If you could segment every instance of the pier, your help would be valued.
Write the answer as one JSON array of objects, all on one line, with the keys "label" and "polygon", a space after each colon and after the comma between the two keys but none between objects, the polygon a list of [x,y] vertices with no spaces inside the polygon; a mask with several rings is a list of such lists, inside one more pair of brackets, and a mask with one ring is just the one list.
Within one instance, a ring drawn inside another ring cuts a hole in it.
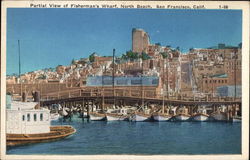
[{"label": "pier", "polygon": [[[98,110],[105,110],[113,105],[120,107],[128,105],[134,106],[135,104],[142,105],[141,97],[143,97],[145,106],[161,106],[163,103],[163,99],[164,99],[164,105],[169,105],[176,106],[179,108],[183,106],[187,107],[191,115],[195,112],[198,107],[202,105],[207,107],[211,109],[212,111],[216,111],[219,107],[223,105],[227,107],[228,114],[233,114],[237,109],[241,114],[241,99],[217,97],[209,97],[209,96],[201,98],[199,97],[194,97],[182,96],[181,94],[173,96],[167,96],[163,97],[159,92],[158,87],[144,87],[143,91],[140,91],[142,86],[124,87],[115,87],[114,90],[112,86],[98,87],[67,87],[67,84],[51,84],[41,85],[37,84],[31,87],[29,87],[24,85],[21,87],[26,88],[23,93],[27,94],[28,99],[32,97],[30,94],[33,92],[30,90],[38,89],[40,96],[40,106],[50,106],[54,104],[59,104],[63,107],[70,108],[75,107],[79,107],[83,110],[87,111],[88,115],[93,109],[94,104]],[[17,93],[19,88],[19,93],[20,93],[20,87],[15,86],[9,87],[17,90],[11,90]],[[14,94],[14,98],[20,98],[20,94]],[[229,115],[228,118],[233,117]]]}]

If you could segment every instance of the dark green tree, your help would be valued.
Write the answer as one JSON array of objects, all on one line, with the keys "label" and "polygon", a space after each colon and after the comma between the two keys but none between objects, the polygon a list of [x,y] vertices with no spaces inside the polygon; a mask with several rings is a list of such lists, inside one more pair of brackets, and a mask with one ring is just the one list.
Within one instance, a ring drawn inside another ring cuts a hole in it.
[{"label": "dark green tree", "polygon": [[161,54],[164,59],[168,57],[168,53],[164,52],[159,53]]},{"label": "dark green tree", "polygon": [[95,61],[95,54],[97,53],[93,52],[89,57],[89,60],[91,63]]},{"label": "dark green tree", "polygon": [[71,64],[72,65],[76,63],[74,59],[72,59]]},{"label": "dark green tree", "polygon": [[147,56],[149,55],[144,52],[143,51],[140,57],[141,58],[143,59],[141,60],[145,60],[150,59],[150,56]]},{"label": "dark green tree", "polygon": [[132,61],[134,61],[134,60],[139,58],[139,54],[131,51],[132,50],[128,51],[127,50],[126,54],[123,54],[121,58],[124,60],[128,60],[128,59]]}]

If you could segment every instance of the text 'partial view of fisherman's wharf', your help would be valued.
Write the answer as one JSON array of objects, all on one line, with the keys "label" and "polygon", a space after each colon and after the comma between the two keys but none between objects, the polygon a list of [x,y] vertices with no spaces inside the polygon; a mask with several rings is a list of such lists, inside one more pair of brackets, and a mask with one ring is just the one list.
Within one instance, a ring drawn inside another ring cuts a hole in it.
[{"label": "text 'partial view of fisherman's wharf'", "polygon": [[64,121],[74,121],[73,116],[81,117],[83,121],[123,121],[142,122],[146,121],[155,122],[160,122],[167,121],[171,123],[187,121],[187,123],[192,122],[201,122],[205,121],[213,123],[218,121],[229,122],[241,122],[242,107],[241,100],[241,68],[242,50],[241,43],[237,46],[232,46],[221,43],[216,46],[208,48],[190,48],[187,53],[182,53],[181,46],[175,48],[159,43],[151,44],[149,34],[142,29],[133,29],[132,30],[132,49],[128,51],[120,56],[116,55],[117,50],[114,49],[110,51],[110,56],[102,56],[101,53],[92,53],[88,57],[75,60],[73,59],[69,66],[58,65],[56,68],[48,68],[21,74],[21,69],[23,64],[20,60],[20,47],[23,41],[18,41],[19,49],[19,75],[7,76],[7,145],[15,145],[47,141],[64,138],[78,131],[69,125],[50,126],[50,122],[59,120]]}]

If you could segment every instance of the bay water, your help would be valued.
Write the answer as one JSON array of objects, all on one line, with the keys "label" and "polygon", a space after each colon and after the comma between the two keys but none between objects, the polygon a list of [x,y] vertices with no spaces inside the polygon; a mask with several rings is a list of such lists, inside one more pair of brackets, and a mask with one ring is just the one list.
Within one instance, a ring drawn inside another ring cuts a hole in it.
[{"label": "bay water", "polygon": [[71,122],[53,121],[50,125],[72,125],[77,131],[75,134],[63,139],[51,142],[26,145],[23,146],[7,147],[7,154],[30,155],[36,154],[61,155],[85,155],[108,154],[120,154],[143,155],[169,155],[184,154],[188,155],[207,154],[241,154],[241,123],[211,122],[135,122],[119,121],[115,122],[97,121],[83,121],[79,118],[74,118]]}]

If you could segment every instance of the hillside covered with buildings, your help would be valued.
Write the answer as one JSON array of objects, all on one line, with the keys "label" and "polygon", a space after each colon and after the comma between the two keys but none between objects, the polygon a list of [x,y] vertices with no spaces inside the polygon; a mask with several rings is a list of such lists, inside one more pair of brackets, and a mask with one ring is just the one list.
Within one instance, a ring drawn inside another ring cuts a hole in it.
[{"label": "hillside covered with buildings", "polygon": [[[109,77],[113,76],[121,78],[122,77],[158,77],[157,86],[159,88],[164,88],[169,96],[174,96],[181,93],[184,96],[196,95],[197,96],[215,96],[217,95],[226,97],[229,96],[241,96],[240,90],[241,86],[241,64],[242,54],[241,43],[237,46],[228,46],[224,44],[218,44],[218,46],[209,48],[190,48],[189,53],[181,53],[179,47],[175,48],[171,48],[170,46],[164,46],[159,43],[152,44],[148,33],[141,29],[132,29],[132,49],[119,57],[115,56],[113,60],[112,55],[108,56],[103,56],[93,53],[87,58],[83,58],[76,60],[72,60],[71,64],[67,66],[59,65],[55,68],[44,69],[26,73],[19,76],[17,75],[7,76],[7,85],[20,84],[66,84],[67,87],[83,87],[89,85],[88,81],[94,77],[103,76]],[[7,87],[8,92],[12,92],[10,87]],[[143,85],[143,81],[136,84],[139,85]],[[237,91],[236,95],[232,94],[236,91],[237,87]],[[115,84],[119,86],[119,83]]]}]

